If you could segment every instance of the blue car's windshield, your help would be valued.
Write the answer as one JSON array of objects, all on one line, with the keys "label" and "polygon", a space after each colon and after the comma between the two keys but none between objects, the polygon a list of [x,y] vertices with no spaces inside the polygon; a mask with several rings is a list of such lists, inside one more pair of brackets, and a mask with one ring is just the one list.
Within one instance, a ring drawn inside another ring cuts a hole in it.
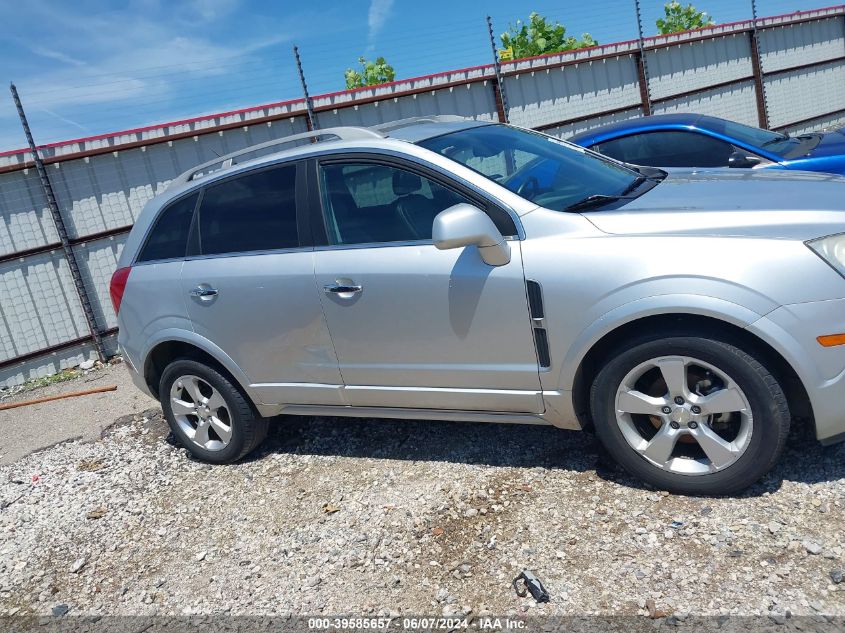
[{"label": "blue car's windshield", "polygon": [[555,210],[563,210],[590,197],[611,197],[629,193],[641,177],[637,172],[572,145],[541,134],[501,125],[489,125],[471,128],[421,141],[420,145],[454,160],[495,181],[521,196],[539,205]]},{"label": "blue car's windshield", "polygon": [[773,153],[782,155],[789,151],[799,141],[784,134],[741,124],[733,121],[713,118],[703,122],[702,126],[752,147],[764,148]]}]

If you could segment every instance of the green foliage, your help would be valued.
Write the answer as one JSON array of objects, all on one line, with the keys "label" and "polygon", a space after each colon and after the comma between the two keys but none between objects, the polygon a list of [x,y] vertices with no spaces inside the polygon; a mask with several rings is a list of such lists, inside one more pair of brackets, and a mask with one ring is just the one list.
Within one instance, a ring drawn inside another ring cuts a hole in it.
[{"label": "green foliage", "polygon": [[551,23],[544,17],[535,12],[531,12],[527,25],[520,20],[514,25],[509,25],[509,31],[500,35],[503,49],[499,51],[500,59],[504,61],[546,54],[595,46],[598,44],[589,33],[584,33],[581,39],[566,35],[566,28],[557,22]]},{"label": "green foliage", "polygon": [[361,66],[361,71],[350,68],[346,70],[344,74],[346,83],[346,88],[351,89],[386,83],[393,81],[395,77],[395,72],[393,67],[387,63],[384,57],[379,57],[374,61],[368,61],[363,56],[358,59]]},{"label": "green foliage", "polygon": [[700,12],[691,4],[683,6],[676,0],[675,0],[664,5],[665,17],[657,20],[656,24],[660,34],[667,34],[696,29],[715,24],[712,18],[705,12]]}]

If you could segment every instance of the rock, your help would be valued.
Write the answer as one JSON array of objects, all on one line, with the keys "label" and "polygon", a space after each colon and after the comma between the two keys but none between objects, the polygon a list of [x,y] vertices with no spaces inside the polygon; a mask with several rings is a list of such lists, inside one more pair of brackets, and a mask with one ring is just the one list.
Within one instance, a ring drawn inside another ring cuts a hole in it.
[{"label": "rock", "polygon": [[206,557],[208,552],[204,551],[200,551],[202,552],[198,552],[195,556],[195,560],[198,562],[203,561]]},{"label": "rock", "polygon": [[652,598],[647,599],[645,604],[650,618],[653,619],[658,619],[666,617],[666,612],[656,607],[656,603]]},{"label": "rock", "polygon": [[51,612],[54,617],[60,617],[65,615],[69,612],[70,608],[67,604],[58,604],[52,608]]},{"label": "rock", "polygon": [[313,588],[319,585],[322,581],[321,577],[317,575],[312,575],[306,579],[306,586]]},{"label": "rock", "polygon": [[819,543],[813,541],[807,540],[803,540],[802,544],[806,551],[813,555],[820,555],[823,549]]},{"label": "rock", "polygon": [[437,602],[445,602],[449,596],[448,590],[444,588],[440,588],[437,593],[435,598]]},{"label": "rock", "polygon": [[90,370],[94,368],[95,364],[95,360],[90,360],[90,359],[84,361],[80,363],[79,368],[80,369],[84,371]]},{"label": "rock", "polygon": [[780,522],[773,521],[768,524],[768,528],[769,532],[773,534],[777,534],[784,526]]},{"label": "rock", "polygon": [[773,622],[778,625],[783,625],[786,623],[786,619],[785,615],[777,613],[770,613],[768,617]]},{"label": "rock", "polygon": [[71,573],[77,573],[84,567],[87,562],[85,558],[78,558],[72,565],[70,569]]},{"label": "rock", "polygon": [[86,518],[92,520],[100,519],[107,514],[108,510],[104,507],[99,507],[90,511],[86,514]]},{"label": "rock", "polygon": [[834,584],[838,584],[842,583],[845,572],[843,569],[834,569],[829,572],[831,580]]},{"label": "rock", "polygon": [[465,515],[468,518],[472,518],[478,515],[478,510],[474,508],[470,508],[466,510]]}]

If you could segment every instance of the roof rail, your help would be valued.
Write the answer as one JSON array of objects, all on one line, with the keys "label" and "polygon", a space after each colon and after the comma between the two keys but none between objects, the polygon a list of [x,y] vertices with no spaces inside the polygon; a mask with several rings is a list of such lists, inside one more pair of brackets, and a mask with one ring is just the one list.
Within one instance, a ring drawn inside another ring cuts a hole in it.
[{"label": "roof rail", "polygon": [[344,126],[306,132],[292,135],[250,146],[242,149],[216,158],[193,168],[183,173],[170,182],[170,186],[187,183],[194,179],[209,174],[208,168],[219,164],[221,169],[225,169],[235,164],[236,157],[273,147],[299,141],[329,136],[342,140],[383,139],[384,134],[369,128]]}]

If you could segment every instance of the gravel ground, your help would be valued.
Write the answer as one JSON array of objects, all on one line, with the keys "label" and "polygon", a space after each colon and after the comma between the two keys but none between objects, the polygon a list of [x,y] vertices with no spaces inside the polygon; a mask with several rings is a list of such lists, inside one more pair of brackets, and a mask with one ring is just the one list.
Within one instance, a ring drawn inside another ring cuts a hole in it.
[{"label": "gravel ground", "polygon": [[0,411],[0,436],[4,439],[0,445],[0,464],[11,463],[30,453],[71,439],[94,440],[100,437],[105,428],[111,425],[118,416],[155,406],[157,402],[134,387],[127,369],[119,361],[82,372],[73,379],[32,390],[25,387],[8,390],[0,390],[0,405],[58,395],[64,393],[114,385],[118,390]]},{"label": "gravel ground", "polygon": [[[121,418],[96,442],[70,441],[0,467],[0,615],[61,613],[111,615],[271,614],[446,615],[622,614],[684,621],[688,615],[764,615],[773,626],[797,615],[845,615],[845,583],[839,584],[844,563],[845,446],[822,448],[803,432],[794,432],[782,465],[742,498],[696,498],[668,495],[648,489],[600,460],[590,435],[535,427],[322,418],[279,418],[264,446],[246,461],[232,466],[210,466],[193,460],[171,440],[158,408]],[[510,582],[524,568],[537,573],[552,596],[547,605],[516,596]]]}]

